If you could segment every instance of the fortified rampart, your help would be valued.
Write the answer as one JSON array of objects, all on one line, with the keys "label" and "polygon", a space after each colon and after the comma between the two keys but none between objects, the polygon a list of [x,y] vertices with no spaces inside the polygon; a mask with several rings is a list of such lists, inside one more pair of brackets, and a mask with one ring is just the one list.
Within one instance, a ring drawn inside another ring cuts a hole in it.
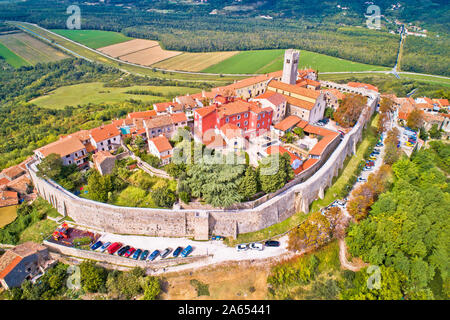
[{"label": "fortified rampart", "polygon": [[329,147],[322,158],[313,166],[303,172],[279,191],[251,202],[236,205],[231,208],[207,210],[179,209],[157,209],[120,207],[84,199],[76,196],[55,183],[38,177],[35,161],[28,163],[27,167],[39,195],[49,202],[64,216],[69,216],[78,224],[96,228],[104,232],[156,236],[179,237],[193,237],[199,240],[207,239],[210,234],[235,237],[239,234],[257,231],[283,221],[298,211],[309,212],[309,206],[315,199],[324,197],[324,192],[332,183],[333,177],[337,176],[347,156],[353,154],[356,150],[356,146],[362,137],[363,130],[374,111],[380,96],[375,94],[369,98],[368,107],[352,130],[346,134],[342,141],[336,140],[335,144]]}]

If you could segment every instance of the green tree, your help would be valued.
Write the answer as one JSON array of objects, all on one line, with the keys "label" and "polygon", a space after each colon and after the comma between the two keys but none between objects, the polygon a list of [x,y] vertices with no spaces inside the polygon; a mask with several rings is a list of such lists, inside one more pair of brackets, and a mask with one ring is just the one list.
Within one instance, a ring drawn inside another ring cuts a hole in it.
[{"label": "green tree", "polygon": [[63,164],[63,162],[61,158],[58,154],[50,154],[42,160],[40,164],[36,165],[39,171],[37,176],[51,178],[49,179],[55,180],[61,175]]},{"label": "green tree", "polygon": [[79,265],[81,273],[81,284],[83,289],[88,292],[99,292],[105,288],[107,275],[106,270],[101,267],[97,266],[95,262],[91,261],[84,261]]},{"label": "green tree", "polygon": [[150,276],[145,279],[144,284],[144,295],[143,299],[146,300],[155,300],[161,292],[161,288],[159,280],[157,277],[152,277]]},{"label": "green tree", "polygon": [[250,166],[249,165],[246,170],[244,177],[241,182],[239,188],[239,190],[244,199],[248,200],[257,193],[258,189],[258,177],[254,169]]},{"label": "green tree", "polygon": [[177,198],[174,192],[171,190],[167,188],[158,188],[150,194],[156,206],[161,207],[165,207],[169,208],[172,207],[175,202],[176,202]]},{"label": "green tree", "polygon": [[430,137],[430,138],[435,139],[440,139],[442,135],[441,130],[440,131],[437,124],[433,124],[431,128],[428,133]]}]

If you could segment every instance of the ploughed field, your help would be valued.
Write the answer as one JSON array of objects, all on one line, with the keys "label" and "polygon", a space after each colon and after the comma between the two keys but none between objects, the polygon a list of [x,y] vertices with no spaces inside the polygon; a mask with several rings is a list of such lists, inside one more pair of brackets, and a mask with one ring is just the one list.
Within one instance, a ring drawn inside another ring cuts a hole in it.
[{"label": "ploughed field", "polygon": [[67,58],[67,55],[47,44],[22,32],[18,32],[14,33],[0,34],[0,54],[6,61],[14,67],[18,67],[32,65],[39,63],[44,63],[58,61]]}]

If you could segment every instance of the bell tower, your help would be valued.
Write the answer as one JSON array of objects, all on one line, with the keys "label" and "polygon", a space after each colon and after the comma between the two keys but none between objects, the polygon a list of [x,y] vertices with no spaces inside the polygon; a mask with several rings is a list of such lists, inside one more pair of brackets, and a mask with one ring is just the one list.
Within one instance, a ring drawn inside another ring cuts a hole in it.
[{"label": "bell tower", "polygon": [[283,71],[282,78],[281,82],[288,84],[296,84],[298,72],[298,68],[299,56],[300,54],[298,50],[290,49],[289,49],[285,51],[285,53]]}]

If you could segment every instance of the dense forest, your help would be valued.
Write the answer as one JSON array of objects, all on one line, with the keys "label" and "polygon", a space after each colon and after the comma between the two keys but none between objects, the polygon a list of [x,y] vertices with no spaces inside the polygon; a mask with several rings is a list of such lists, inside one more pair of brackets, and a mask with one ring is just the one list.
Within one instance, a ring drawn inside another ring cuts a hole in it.
[{"label": "dense forest", "polygon": [[[398,49],[399,36],[385,32],[393,27],[384,25],[381,31],[370,30],[366,28],[364,15],[366,6],[359,1],[339,1],[340,6],[350,8],[344,11],[336,7],[338,2],[278,1],[243,1],[238,5],[232,5],[233,1],[210,1],[207,5],[176,1],[171,2],[142,0],[138,1],[111,1],[107,4],[87,5],[80,4],[82,15],[82,28],[117,31],[129,36],[159,40],[166,49],[195,52],[241,50],[271,49],[295,47],[363,63],[386,66],[394,66]],[[402,65],[405,71],[424,72],[449,75],[450,63],[447,59],[436,59],[448,51],[448,39],[444,30],[448,30],[448,26],[435,16],[444,17],[445,12],[449,12],[447,1],[418,1],[410,1],[399,10],[390,10],[390,1],[378,1],[384,15],[392,20],[397,17],[411,21],[409,17],[417,17],[418,22],[435,30],[441,30],[440,37],[427,38],[426,49],[421,49],[422,41],[408,40],[405,50],[406,60]],[[6,10],[0,10],[0,20],[15,20],[33,22],[48,28],[65,28],[67,18],[66,7],[73,2],[63,1],[57,3],[49,0],[32,0],[25,2],[1,6]],[[262,14],[270,14],[274,19],[262,19],[257,17]],[[215,8],[220,8],[217,15],[208,14]]]}]

